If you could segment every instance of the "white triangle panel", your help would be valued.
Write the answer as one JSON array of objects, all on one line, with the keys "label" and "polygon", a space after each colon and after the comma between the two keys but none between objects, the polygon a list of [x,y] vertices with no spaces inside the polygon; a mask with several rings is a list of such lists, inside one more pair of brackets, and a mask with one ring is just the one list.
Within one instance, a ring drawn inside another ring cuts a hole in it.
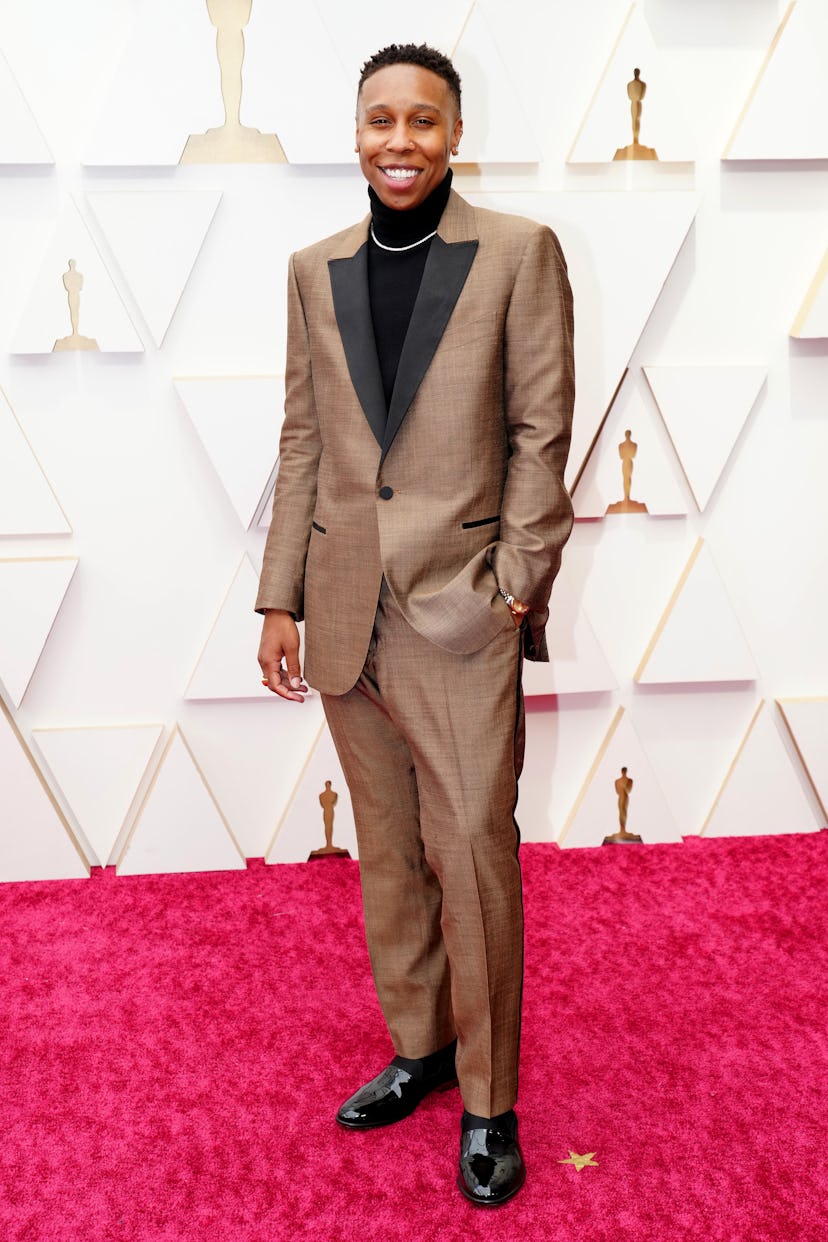
[{"label": "white triangle panel", "polygon": [[133,31],[103,103],[82,158],[85,165],[164,166],[177,165],[189,136],[222,124],[224,119],[216,51],[216,34],[204,3],[170,5],[169,0],[143,0],[137,11]]},{"label": "white triangle panel", "polygon": [[12,344],[12,353],[39,354],[52,352],[57,340],[70,336],[72,330],[68,298],[62,279],[72,259],[83,278],[83,287],[79,296],[79,335],[95,341],[99,351],[135,353],[143,351],[143,346],[110,275],[74,202],[70,200],[61,217],[54,237],[48,248]]},{"label": "white triangle panel", "polygon": [[577,585],[568,578],[565,565],[555,582],[550,603],[550,612],[546,633],[550,659],[548,663],[525,661],[523,668],[523,687],[525,695],[554,695],[601,692],[616,689],[617,683],[588,618],[581,605]]},{"label": "white triangle panel", "polygon": [[71,533],[71,527],[45,476],[23,431],[4,395],[0,389],[0,536],[62,534]]},{"label": "white triangle panel", "polygon": [[[359,67],[367,54],[363,35],[360,62],[351,73],[345,71],[341,46],[313,0],[292,7],[288,14],[283,6],[262,0],[254,0],[250,24],[245,32],[246,52],[243,73],[242,122],[259,128],[263,132],[277,134],[288,161],[293,164],[338,164],[355,162],[354,143],[354,113]],[[362,30],[351,5],[338,6],[350,29]],[[379,9],[371,9],[371,26],[379,16]],[[307,89],[311,78],[316,88]],[[308,61],[308,49],[312,49],[312,59]]]},{"label": "white triangle panel", "polygon": [[761,702],[702,830],[702,835],[711,837],[785,833],[815,831],[818,826],[800,781],[789,758],[771,712]]},{"label": "white triangle panel", "polygon": [[180,191],[106,191],[87,194],[87,198],[157,346],[161,345],[211,224],[222,195],[220,191]]},{"label": "white triangle panel", "polygon": [[716,566],[703,540],[699,539],[659,625],[635,675],[635,680],[642,684],[753,681],[757,675],[755,663]]},{"label": "white triangle panel", "polygon": [[821,807],[823,818],[823,826],[828,826],[828,697],[807,699],[785,699],[777,701],[783,717]]},{"label": "white triangle panel", "polygon": [[516,815],[522,841],[555,841],[581,788],[585,772],[605,735],[614,711],[610,695],[600,695],[593,699],[570,695],[559,699],[551,711],[539,700],[527,699],[525,751]]},{"label": "white triangle panel", "polygon": [[68,827],[49,794],[4,704],[0,701],[0,788],[3,794],[0,809],[0,882],[82,878],[88,877],[89,868],[71,837]]},{"label": "white triangle panel", "polygon": [[652,366],[643,368],[699,509],[704,511],[766,378],[766,368],[759,366]]},{"label": "white triangle panel", "polygon": [[[323,716],[321,697],[311,693],[302,705],[283,701],[270,693],[268,700],[256,703],[246,700],[186,704],[182,723],[194,755],[246,859],[264,857],[273,838],[275,825],[282,817],[317,736]],[[256,671],[254,649],[251,669]]]},{"label": "white triangle panel", "polygon": [[828,158],[828,30],[828,7],[823,0],[796,0],[787,9],[723,157],[730,160],[819,160]]},{"label": "white triangle panel", "polygon": [[617,150],[633,143],[631,103],[626,90],[636,68],[640,69],[641,80],[647,85],[643,99],[639,143],[655,150],[660,161],[679,162],[695,160],[695,140],[687,124],[687,100],[679,92],[647,25],[642,4],[631,6],[611,55],[568,156],[568,163],[599,163],[612,161]]},{"label": "white triangle panel", "polygon": [[[142,0],[135,28],[84,153],[85,165],[178,165],[188,139],[222,125],[225,120],[216,50],[216,33],[204,3],[171,5],[168,0]],[[242,71],[241,124],[277,137],[289,161],[301,163],[340,163],[353,161],[355,75],[345,71],[339,50],[312,0],[286,14],[283,7],[261,0],[255,0],[243,32],[245,49]],[[350,26],[357,28],[350,9],[346,10]],[[318,89],[308,90],[309,72]],[[369,19],[373,28],[378,14],[372,11]],[[360,56],[366,56],[363,38]]]},{"label": "white triangle panel", "polygon": [[793,337],[803,339],[821,339],[828,338],[828,250],[825,255],[789,334]]},{"label": "white triangle panel", "polygon": [[15,708],[20,705],[52,628],[78,563],[78,557],[26,558],[0,560],[0,677]]},{"label": "white triangle panel", "polygon": [[[635,392],[634,387],[627,382],[612,408],[600,436],[587,461],[572,497],[575,517],[581,519],[604,518],[608,507],[624,500],[624,484],[620,446],[627,443],[626,431],[631,431],[630,443],[638,446],[633,460],[631,500],[645,504],[649,516],[677,516],[687,514],[687,504],[676,476],[675,465],[668,447],[663,446],[663,436],[657,417]],[[607,520],[615,520],[615,515],[607,515]]]},{"label": "white triangle panel", "polygon": [[258,581],[258,576],[249,557],[245,554],[239,565],[184,695],[187,700],[272,698],[274,694],[261,684],[260,674],[255,661],[260,639],[262,619],[254,610]]},{"label": "white triangle panel", "polygon": [[53,164],[54,160],[43,135],[25,99],[5,57],[0,50],[0,116],[2,120],[0,127],[0,164],[27,165]]},{"label": "white triangle panel", "polygon": [[306,861],[312,851],[325,845],[323,810],[319,800],[328,779],[337,796],[333,825],[333,845],[349,850],[352,858],[357,858],[357,846],[351,799],[328,727],[323,722],[303,771],[266,855],[267,863]]},{"label": "white triangle panel", "polygon": [[280,429],[284,414],[284,379],[276,376],[180,378],[173,382],[243,526],[248,529],[261,509],[264,491],[271,487],[275,474]]},{"label": "white triangle panel", "polygon": [[461,140],[458,158],[460,162],[485,163],[531,163],[540,160],[540,152],[532,132],[532,126],[522,107],[519,94],[493,38],[482,7],[479,3],[473,7],[459,40],[453,59],[462,80],[464,115],[475,120]]},{"label": "white triangle panel", "polygon": [[268,531],[270,527],[275,489],[276,476],[274,476],[273,484],[269,487],[259,508],[255,529],[258,530]]},{"label": "white triangle panel", "polygon": [[33,737],[86,838],[95,852],[98,865],[106,866],[153,752],[162,734],[161,724],[126,726],[34,729]]},{"label": "white triangle panel", "polygon": [[340,0],[317,0],[307,8],[315,8],[341,60],[351,91],[351,113],[352,117],[356,87],[364,60],[376,50],[394,43],[426,43],[451,56],[457,44],[470,11],[481,0],[423,0],[406,10],[403,17],[397,5],[379,6],[368,0],[354,0],[347,6]]},{"label": "white triangle panel", "polygon": [[175,727],[117,867],[118,874],[132,875],[245,869],[245,860],[180,730]]},{"label": "white triangle panel", "polygon": [[559,193],[467,195],[475,205],[533,218],[549,225],[559,236],[568,267],[579,323],[591,325],[589,331],[575,331],[575,351],[577,382],[574,424],[567,476],[569,486],[577,476],[694,219],[699,199],[694,193],[638,193],[571,192]]},{"label": "white triangle panel", "polygon": [[627,713],[620,706],[558,840],[560,846],[601,846],[605,837],[618,832],[620,827],[618,797],[615,782],[622,777],[621,768],[626,767],[633,784],[629,797],[626,831],[641,836],[644,844],[681,841],[680,833],[648,759]]}]

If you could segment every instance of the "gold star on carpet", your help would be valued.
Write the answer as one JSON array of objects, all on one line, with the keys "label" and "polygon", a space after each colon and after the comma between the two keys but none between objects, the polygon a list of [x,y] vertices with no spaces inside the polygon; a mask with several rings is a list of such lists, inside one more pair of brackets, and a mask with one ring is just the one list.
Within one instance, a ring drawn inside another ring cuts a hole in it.
[{"label": "gold star on carpet", "polygon": [[578,1171],[587,1166],[598,1166],[598,1162],[592,1158],[597,1154],[593,1152],[581,1155],[569,1150],[569,1159],[559,1159],[558,1163],[571,1163]]}]

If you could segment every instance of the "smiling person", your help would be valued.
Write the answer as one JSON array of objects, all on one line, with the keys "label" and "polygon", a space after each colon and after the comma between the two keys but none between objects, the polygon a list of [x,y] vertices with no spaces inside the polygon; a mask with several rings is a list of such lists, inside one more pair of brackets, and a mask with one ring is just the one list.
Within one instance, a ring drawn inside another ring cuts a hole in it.
[{"label": "smiling person", "polygon": [[366,934],[375,982],[395,1053],[389,1065],[340,1105],[336,1121],[355,1131],[390,1125],[409,1115],[433,1091],[459,1084],[462,1101],[458,1186],[473,1203],[494,1207],[518,1192],[525,1178],[516,1114],[523,959],[523,917],[515,810],[523,750],[522,658],[547,659],[544,631],[551,588],[573,521],[564,481],[574,397],[572,298],[560,246],[547,226],[472,207],[452,190],[449,163],[461,140],[460,80],[450,60],[428,46],[390,45],[363,65],[357,101],[356,148],[368,187],[370,214],[355,226],[291,256],[289,275],[286,398],[279,471],[256,608],[264,614],[259,660],[265,685],[286,701],[304,700],[297,620],[305,620],[305,676],[318,691],[351,794],[358,838]]}]

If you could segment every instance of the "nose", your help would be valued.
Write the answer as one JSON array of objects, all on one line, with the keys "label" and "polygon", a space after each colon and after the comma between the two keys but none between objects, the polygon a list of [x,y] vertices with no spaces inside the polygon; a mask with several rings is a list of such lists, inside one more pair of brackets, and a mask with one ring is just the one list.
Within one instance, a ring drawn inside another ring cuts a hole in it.
[{"label": "nose", "polygon": [[413,149],[414,145],[411,135],[404,120],[400,119],[387,134],[386,141],[386,149],[390,151],[401,151]]}]

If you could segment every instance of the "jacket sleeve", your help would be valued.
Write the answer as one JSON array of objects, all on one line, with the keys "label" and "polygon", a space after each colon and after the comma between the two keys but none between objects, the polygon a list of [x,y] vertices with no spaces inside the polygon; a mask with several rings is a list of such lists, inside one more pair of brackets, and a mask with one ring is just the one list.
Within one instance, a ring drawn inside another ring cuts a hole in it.
[{"label": "jacket sleeve", "polygon": [[532,232],[520,261],[505,321],[504,405],[509,445],[509,457],[501,513],[500,537],[492,552],[492,564],[498,584],[530,606],[526,653],[531,657],[547,659],[543,635],[550,593],[573,522],[572,504],[563,480],[570,443],[575,392],[573,337],[573,301],[565,261],[555,233],[542,226]]},{"label": "jacket sleeve", "polygon": [[262,570],[255,607],[259,613],[271,608],[286,609],[300,621],[303,615],[304,573],[316,496],[318,466],[322,448],[313,387],[309,334],[296,271],[296,255],[290,258],[288,278],[287,341],[285,387],[285,416],[280,441],[278,471],[270,526],[266,542]]}]

